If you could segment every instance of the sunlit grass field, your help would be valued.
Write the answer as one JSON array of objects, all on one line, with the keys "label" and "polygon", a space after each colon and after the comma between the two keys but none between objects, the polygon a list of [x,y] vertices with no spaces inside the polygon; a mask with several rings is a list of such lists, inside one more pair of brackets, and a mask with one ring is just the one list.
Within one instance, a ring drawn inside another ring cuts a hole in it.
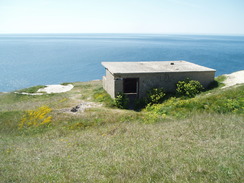
[{"label": "sunlit grass field", "polygon": [[[216,88],[201,94],[192,99],[168,99],[164,103],[148,107],[138,112],[130,110],[121,110],[114,107],[113,102],[102,89],[101,81],[91,81],[93,82],[73,83],[75,88],[66,93],[37,96],[32,96],[9,93],[0,95],[0,182],[197,182],[244,182],[243,178],[244,168],[243,164],[244,146],[243,142],[244,136],[243,125],[244,87],[242,86],[225,89]],[[52,110],[48,115],[53,118],[48,124],[37,126],[26,126],[20,129],[18,125],[27,111],[37,111],[40,106],[48,106]],[[64,112],[85,101],[94,102],[98,104],[102,104],[78,113]]]}]

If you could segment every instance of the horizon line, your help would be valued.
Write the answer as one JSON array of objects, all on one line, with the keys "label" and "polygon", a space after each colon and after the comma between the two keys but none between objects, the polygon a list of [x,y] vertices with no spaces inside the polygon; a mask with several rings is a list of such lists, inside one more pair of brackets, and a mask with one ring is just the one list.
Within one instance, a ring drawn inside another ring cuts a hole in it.
[{"label": "horizon line", "polygon": [[12,35],[16,34],[23,35],[31,35],[43,34],[41,35],[50,34],[139,34],[144,35],[142,34],[151,35],[198,35],[219,36],[244,36],[244,34],[228,33],[137,33],[133,32],[129,33],[113,33],[115,32],[102,33],[96,32],[98,33],[78,32],[55,32],[57,33],[51,32],[36,32],[16,33],[6,33],[0,32],[0,35]]}]

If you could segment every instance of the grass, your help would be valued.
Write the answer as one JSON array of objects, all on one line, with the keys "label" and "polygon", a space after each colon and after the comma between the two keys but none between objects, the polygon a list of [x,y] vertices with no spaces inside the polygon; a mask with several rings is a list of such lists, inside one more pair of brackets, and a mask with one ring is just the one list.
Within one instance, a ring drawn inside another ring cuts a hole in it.
[{"label": "grass", "polygon": [[61,83],[61,85],[65,85],[65,86],[73,83],[67,82],[63,82],[65,83]]},{"label": "grass", "polygon": [[34,86],[32,87],[19,90],[16,92],[22,92],[31,93],[35,93],[40,89],[46,87],[42,85],[37,85],[39,86]]},{"label": "grass", "polygon": [[108,124],[91,128],[84,130],[71,130],[55,128],[43,133],[34,136],[26,135],[17,136],[7,135],[2,136],[1,145],[1,161],[0,166],[2,181],[5,182],[242,182],[242,174],[244,170],[242,164],[243,146],[243,137],[242,118],[234,115],[212,115],[204,114],[202,115],[195,115],[188,119],[180,121],[174,120],[154,124],[130,123],[125,123]]},{"label": "grass", "polygon": [[[67,93],[55,94],[47,94],[40,96],[30,96],[11,93],[0,95],[0,172],[1,182],[138,182],[243,182],[243,156],[244,152],[243,139],[243,86],[223,90],[218,88],[203,93],[192,99],[169,99],[163,104],[159,104],[138,112],[130,110],[121,110],[113,107],[113,102],[102,89],[101,80],[92,82],[74,83],[74,88]],[[50,114],[53,120],[50,124],[18,130],[18,124],[27,110],[35,110],[44,105],[54,109]],[[83,113],[64,113],[59,110],[74,107],[83,101],[104,103],[104,105],[88,109]]]},{"label": "grass", "polygon": [[105,106],[110,107],[115,107],[115,103],[111,98],[107,92],[101,87],[99,88],[97,88],[94,92],[93,97],[96,102],[101,102],[105,104]]},{"label": "grass", "polygon": [[228,78],[224,75],[222,75],[215,78],[215,80],[221,84],[224,82],[222,81],[224,81]]}]

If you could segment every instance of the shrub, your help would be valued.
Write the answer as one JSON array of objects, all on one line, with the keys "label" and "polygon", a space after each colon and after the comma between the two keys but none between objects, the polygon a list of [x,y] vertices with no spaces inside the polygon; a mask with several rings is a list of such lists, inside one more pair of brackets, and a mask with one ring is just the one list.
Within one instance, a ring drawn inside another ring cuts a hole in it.
[{"label": "shrub", "polygon": [[165,93],[163,89],[164,88],[154,88],[152,89],[147,92],[147,96],[145,100],[146,102],[146,104],[150,105],[162,103],[166,94]]},{"label": "shrub", "polygon": [[20,122],[19,123],[19,127],[20,129],[24,127],[36,127],[40,126],[45,125],[51,122],[52,117],[48,115],[53,110],[47,106],[42,106],[35,110],[30,110],[25,113],[22,118]]},{"label": "shrub", "polygon": [[177,95],[181,96],[192,97],[196,96],[198,94],[204,89],[202,85],[201,85],[199,81],[193,80],[189,80],[189,78],[188,78],[183,81],[179,81],[176,85],[177,86],[176,91]]},{"label": "shrub", "polygon": [[127,109],[129,105],[129,99],[125,94],[121,93],[120,93],[116,96],[115,101],[116,108],[117,107],[121,109]]}]

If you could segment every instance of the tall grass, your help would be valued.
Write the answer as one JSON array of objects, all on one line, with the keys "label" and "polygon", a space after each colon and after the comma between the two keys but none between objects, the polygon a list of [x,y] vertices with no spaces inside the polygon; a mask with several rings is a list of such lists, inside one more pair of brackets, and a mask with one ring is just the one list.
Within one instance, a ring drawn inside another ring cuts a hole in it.
[{"label": "tall grass", "polygon": [[0,169],[2,182],[243,182],[242,175],[244,168],[242,163],[243,147],[243,120],[240,116],[219,114],[211,115],[207,114],[195,115],[188,119],[166,121],[162,123],[149,124],[135,123],[121,123],[109,124],[84,130],[68,131],[64,129],[57,128],[38,135],[32,136],[27,135],[18,136],[6,135],[1,137]]}]

